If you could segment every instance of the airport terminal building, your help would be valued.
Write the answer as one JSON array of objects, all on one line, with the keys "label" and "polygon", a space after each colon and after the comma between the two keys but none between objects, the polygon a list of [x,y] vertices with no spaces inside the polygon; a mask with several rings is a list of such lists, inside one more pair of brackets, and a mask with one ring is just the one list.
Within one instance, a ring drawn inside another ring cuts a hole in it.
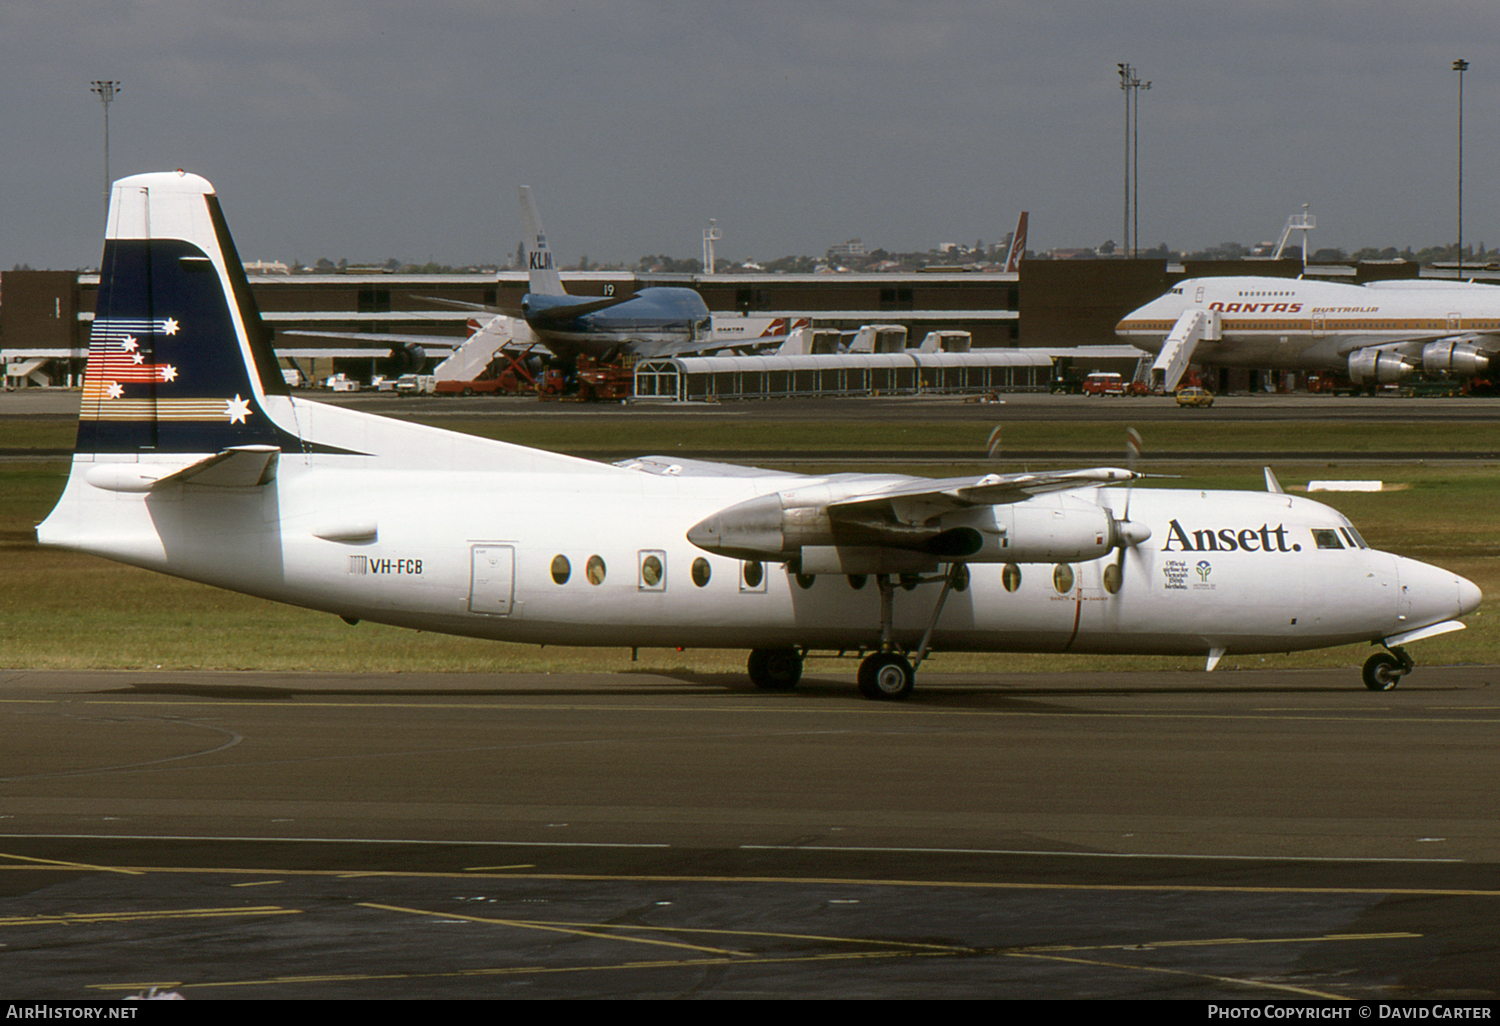
[{"label": "airport terminal building", "polygon": [[[650,275],[606,271],[563,273],[569,293],[595,297],[655,285],[685,285],[698,290],[713,313],[810,318],[816,327],[850,330],[873,323],[904,325],[913,344],[931,330],[969,331],[974,350],[1061,348],[1119,344],[1113,327],[1125,313],[1156,297],[1183,278],[1247,273],[1293,277],[1305,272],[1300,260],[1170,262],[1138,259],[1028,260],[1015,272],[965,272],[957,270],[905,273]],[[528,287],[525,271],[504,271],[497,274],[250,274],[251,289],[279,350],[361,349],[359,341],[288,336],[287,332],[398,333],[463,338],[482,307],[517,310]],[[22,270],[0,275],[0,351],[12,381],[64,385],[81,381],[98,287],[98,273]],[[371,341],[371,358],[305,356],[299,364],[305,375],[321,378],[337,370],[368,379],[390,348]],[[1317,266],[1306,271],[1353,282],[1418,275],[1415,263]],[[1251,387],[1248,376],[1224,381],[1229,388]]]}]

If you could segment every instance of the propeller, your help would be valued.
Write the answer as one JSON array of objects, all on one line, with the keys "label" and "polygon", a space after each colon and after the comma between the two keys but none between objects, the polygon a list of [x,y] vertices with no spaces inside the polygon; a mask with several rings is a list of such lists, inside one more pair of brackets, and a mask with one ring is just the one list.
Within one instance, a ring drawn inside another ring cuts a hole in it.
[{"label": "propeller", "polygon": [[1134,479],[1138,476],[1135,469],[1142,450],[1142,438],[1135,428],[1131,427],[1126,430],[1126,463],[1131,475],[1127,483],[1124,507],[1120,517],[1111,519],[1112,542],[1118,553],[1114,563],[1104,569],[1104,582],[1106,591],[1112,594],[1118,593],[1122,586],[1124,577],[1123,566],[1127,549],[1133,549],[1148,540],[1152,534],[1149,526],[1130,522],[1129,511]]}]

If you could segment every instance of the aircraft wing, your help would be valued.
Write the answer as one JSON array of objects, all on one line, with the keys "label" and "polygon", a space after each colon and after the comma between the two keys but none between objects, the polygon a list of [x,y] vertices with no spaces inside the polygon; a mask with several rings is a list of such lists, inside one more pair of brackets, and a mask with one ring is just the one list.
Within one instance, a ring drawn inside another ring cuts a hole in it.
[{"label": "aircraft wing", "polygon": [[773,337],[740,338],[731,340],[706,338],[690,340],[685,339],[674,342],[663,342],[643,354],[643,358],[659,358],[689,355],[704,355],[733,349],[744,350],[778,344],[785,339],[785,335]]},{"label": "aircraft wing", "polygon": [[463,339],[452,336],[440,336],[386,333],[341,332],[296,329],[278,332],[278,335],[317,338],[382,342],[394,344],[413,344],[428,348],[454,349],[463,344]]},{"label": "aircraft wing", "polygon": [[635,294],[609,297],[563,305],[547,306],[527,311],[524,318],[533,328],[550,329],[560,329],[567,326],[578,317],[616,306],[635,298]]},{"label": "aircraft wing", "polygon": [[927,479],[915,478],[869,493],[847,497],[828,504],[829,514],[835,516],[899,502],[905,506],[920,505],[931,508],[930,516],[944,511],[979,506],[1017,503],[1038,494],[1078,487],[1121,483],[1144,476],[1128,470],[1117,468],[1092,468],[1081,470],[1010,474],[991,474],[976,478]]},{"label": "aircraft wing", "polygon": [[[1140,475],[1117,467],[983,476],[936,480],[894,475],[873,485],[868,475],[836,475],[828,478],[794,477],[771,484],[781,486],[707,516],[687,532],[688,540],[704,550],[743,559],[798,558],[804,570],[810,565],[826,568],[808,572],[871,573],[902,572],[940,557],[972,557],[989,547],[988,559],[1021,551],[1011,547],[1012,524],[1020,524],[1019,530],[1035,530],[1043,545],[1029,552],[1048,558],[1095,558],[1117,546],[1138,544],[1151,536],[1149,528],[1116,518],[1110,510],[1088,498],[1061,497],[1053,505],[1037,511],[1021,504],[1038,494],[1131,481]],[[1051,535],[1058,524],[1066,524],[1069,537],[1060,543]]]},{"label": "aircraft wing", "polygon": [[501,314],[517,318],[523,317],[519,308],[504,308],[491,305],[431,296],[416,297],[439,306],[495,315]]},{"label": "aircraft wing", "polygon": [[1344,356],[1357,351],[1371,348],[1398,351],[1407,356],[1420,357],[1422,346],[1439,340],[1471,345],[1486,351],[1500,351],[1500,335],[1492,333],[1434,331],[1428,333],[1416,334],[1400,339],[1393,339],[1388,336],[1356,335],[1341,336],[1336,350],[1339,355]]},{"label": "aircraft wing", "polygon": [[[455,350],[461,348],[467,340],[449,336],[430,336],[384,333],[339,332],[306,330],[287,330],[278,335],[318,338],[384,342],[392,344],[415,344],[427,349]],[[549,356],[554,354],[542,343],[511,339],[500,348],[510,352],[530,352]],[[290,352],[277,347],[277,353],[285,355],[324,355],[316,350]]]},{"label": "aircraft wing", "polygon": [[[660,476],[721,477],[760,477],[780,475],[781,472],[751,466],[681,458],[658,455],[638,457],[617,462],[615,466]],[[788,473],[784,477],[795,478],[805,476]]]}]

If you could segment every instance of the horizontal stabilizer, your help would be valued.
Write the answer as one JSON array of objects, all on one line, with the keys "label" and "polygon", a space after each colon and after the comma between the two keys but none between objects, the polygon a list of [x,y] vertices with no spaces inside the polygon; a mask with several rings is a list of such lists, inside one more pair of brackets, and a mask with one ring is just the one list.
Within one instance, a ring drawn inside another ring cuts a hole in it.
[{"label": "horizontal stabilizer", "polygon": [[186,483],[214,487],[254,487],[266,484],[275,478],[281,450],[273,446],[253,445],[230,448],[216,455],[200,461],[159,480],[153,488],[170,483]]},{"label": "horizontal stabilizer", "polygon": [[84,476],[90,485],[108,491],[139,493],[156,490],[166,485],[187,483],[212,487],[256,487],[274,480],[281,450],[273,446],[254,445],[232,448],[176,469],[171,464],[139,463],[102,463],[90,468]]},{"label": "horizontal stabilizer", "polygon": [[[275,476],[281,450],[273,446],[252,445],[231,448],[150,481],[146,488],[138,489],[123,488],[118,490],[154,490],[169,484],[192,484],[213,487],[256,487],[270,482]],[[168,468],[139,465],[141,476]]]}]

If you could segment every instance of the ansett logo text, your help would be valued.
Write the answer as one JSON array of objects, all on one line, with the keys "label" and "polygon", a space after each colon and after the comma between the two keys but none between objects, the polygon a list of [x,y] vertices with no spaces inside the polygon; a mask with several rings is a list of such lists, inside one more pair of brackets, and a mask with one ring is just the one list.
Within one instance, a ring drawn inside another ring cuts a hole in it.
[{"label": "ansett logo text", "polygon": [[1231,528],[1194,530],[1189,533],[1174,518],[1169,525],[1166,542],[1161,551],[1166,552],[1238,551],[1263,552],[1301,552],[1300,544],[1288,544],[1286,528],[1280,524],[1274,529],[1265,524],[1258,528],[1235,529]]}]

